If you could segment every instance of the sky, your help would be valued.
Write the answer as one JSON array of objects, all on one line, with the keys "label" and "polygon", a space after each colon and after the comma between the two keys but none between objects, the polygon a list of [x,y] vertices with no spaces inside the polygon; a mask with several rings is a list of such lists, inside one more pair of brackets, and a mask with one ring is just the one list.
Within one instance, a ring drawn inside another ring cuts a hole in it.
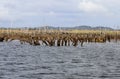
[{"label": "sky", "polygon": [[0,27],[30,27],[47,26],[66,27],[72,27],[82,25],[98,26],[103,26],[107,27],[120,28],[120,9],[119,4],[120,6],[120,0],[0,0]]}]

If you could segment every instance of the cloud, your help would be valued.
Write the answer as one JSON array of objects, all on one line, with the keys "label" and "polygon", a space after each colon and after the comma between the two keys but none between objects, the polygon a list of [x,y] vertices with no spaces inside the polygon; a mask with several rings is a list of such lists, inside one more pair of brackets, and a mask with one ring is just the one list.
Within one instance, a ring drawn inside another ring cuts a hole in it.
[{"label": "cloud", "polygon": [[8,17],[8,10],[6,8],[2,7],[0,7],[0,19],[2,19],[6,17],[7,15]]},{"label": "cloud", "polygon": [[[110,23],[108,22],[111,20],[115,21],[116,20],[116,17],[119,20],[120,16],[120,7],[119,9],[120,1],[118,0],[82,0],[0,0],[0,20],[2,23],[2,19],[3,20],[5,24],[5,20],[6,21],[14,20],[15,22],[23,24],[28,23],[28,24],[30,23],[35,25],[36,24],[49,24],[47,25],[52,24],[69,25],[73,25],[78,24],[76,25],[83,24],[91,23],[96,24],[90,19],[94,18],[94,21],[100,23],[100,22],[103,23],[102,19],[104,19],[104,22]],[[119,16],[119,17],[117,17],[115,16]],[[112,15],[112,19],[111,17]],[[115,23],[117,22],[113,22]],[[117,24],[119,24],[118,22]]]},{"label": "cloud", "polygon": [[108,12],[107,8],[100,4],[90,1],[82,1],[81,3],[80,1],[79,8],[80,10],[84,12],[91,13],[104,13]]}]

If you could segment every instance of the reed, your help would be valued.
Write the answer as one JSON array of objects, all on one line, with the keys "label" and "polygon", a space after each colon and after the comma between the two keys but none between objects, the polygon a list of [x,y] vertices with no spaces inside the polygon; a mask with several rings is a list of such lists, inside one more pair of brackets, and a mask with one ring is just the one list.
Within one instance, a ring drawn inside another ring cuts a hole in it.
[{"label": "reed", "polygon": [[35,29],[37,30],[25,29],[0,29],[0,42],[4,42],[5,40],[5,42],[15,40],[19,40],[21,44],[28,43],[28,44],[36,46],[37,45],[55,46],[76,46],[80,44],[82,47],[84,42],[91,43],[89,42],[100,43],[104,43],[114,41],[116,42],[120,40],[120,31],[118,31],[112,30],[114,31],[106,30],[66,30],[62,31],[56,30],[41,30]]}]

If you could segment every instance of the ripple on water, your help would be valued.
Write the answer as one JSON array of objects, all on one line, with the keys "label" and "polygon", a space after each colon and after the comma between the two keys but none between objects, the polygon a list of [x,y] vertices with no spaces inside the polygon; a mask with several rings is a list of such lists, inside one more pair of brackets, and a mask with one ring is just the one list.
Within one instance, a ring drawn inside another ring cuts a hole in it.
[{"label": "ripple on water", "polygon": [[[120,52],[119,54],[120,48],[120,44],[117,44],[117,47],[116,44],[116,43],[96,44],[85,44],[84,47],[71,47],[73,46],[67,47],[59,47],[35,46],[31,46],[27,44],[23,45],[20,44],[16,42],[12,42],[8,43],[0,43],[1,48],[0,49],[0,79],[120,79],[120,62],[119,64],[120,56]],[[113,46],[113,47],[111,46],[112,44]]]}]

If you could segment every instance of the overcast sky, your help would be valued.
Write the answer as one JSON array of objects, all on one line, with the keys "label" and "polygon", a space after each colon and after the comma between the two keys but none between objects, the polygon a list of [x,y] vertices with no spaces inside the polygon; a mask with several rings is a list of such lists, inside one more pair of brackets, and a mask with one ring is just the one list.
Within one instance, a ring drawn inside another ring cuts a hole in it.
[{"label": "overcast sky", "polygon": [[0,26],[5,27],[11,27],[11,23],[11,21],[13,25],[12,26],[17,27],[22,27],[31,26],[29,27],[46,25],[55,26],[63,26],[61,27],[68,26],[66,27],[71,26],[71,27],[81,25],[101,26],[106,26],[115,27],[120,26],[120,0],[0,0]]}]

